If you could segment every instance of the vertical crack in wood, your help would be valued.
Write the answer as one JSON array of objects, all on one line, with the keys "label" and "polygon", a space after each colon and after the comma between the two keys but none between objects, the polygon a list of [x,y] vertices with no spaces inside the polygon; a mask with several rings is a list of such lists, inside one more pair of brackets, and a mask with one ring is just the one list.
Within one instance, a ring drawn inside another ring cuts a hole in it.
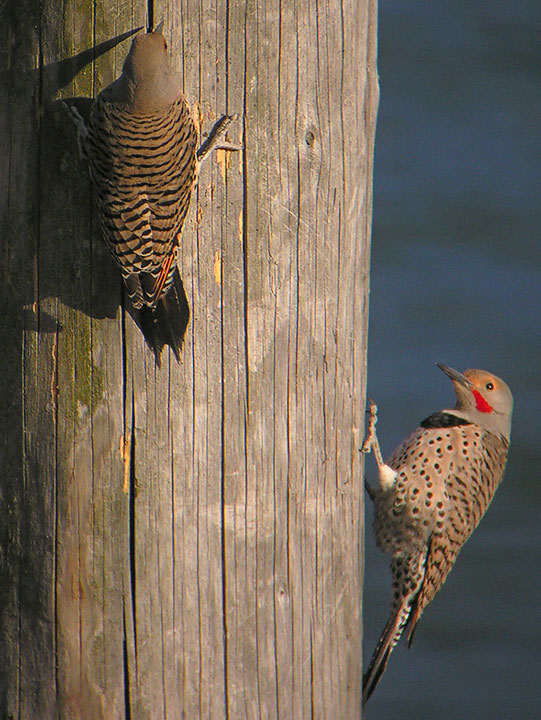
[{"label": "vertical crack in wood", "polygon": [[58,485],[59,480],[58,465],[58,456],[59,452],[58,443],[58,329],[56,329],[53,340],[52,353],[52,365],[51,400],[53,404],[54,444],[54,476],[53,499],[54,518],[53,539],[54,546],[53,557],[53,628],[55,668],[54,666],[55,696],[58,703],[60,688],[58,669],[60,662],[58,647],[59,631],[58,604],[58,570],[59,536],[58,532],[59,524]]},{"label": "vertical crack in wood", "polygon": [[[344,29],[345,27],[344,6],[342,0],[340,3],[340,19],[341,43],[340,72],[340,125],[342,153],[341,157],[342,165],[342,177],[345,179],[342,185],[341,202],[345,206],[347,190],[346,184],[348,176],[346,168],[346,159],[349,149],[346,145],[346,129],[349,123],[344,116],[344,109],[345,105],[344,101],[347,96],[347,92],[344,86],[344,61],[346,49],[346,42]],[[348,207],[348,216],[350,211]]]},{"label": "vertical crack in wood", "polygon": [[132,618],[133,627],[135,663],[137,668],[137,638],[136,591],[137,587],[136,583],[137,579],[136,574],[136,496],[137,486],[135,464],[136,455],[135,450],[135,400],[132,389],[132,410],[130,440],[130,472],[129,495],[129,552],[130,574],[130,583]]},{"label": "vertical crack in wood", "polygon": [[[248,197],[246,136],[246,116],[248,85],[247,69],[248,35],[248,2],[245,6],[244,43],[244,62],[243,95],[242,140],[242,165],[243,177],[242,200],[242,240],[244,299],[244,351],[246,412],[245,417],[245,436],[247,431],[247,421],[249,410],[250,397],[249,386],[249,352],[248,329],[248,239]],[[245,442],[245,467],[248,467],[247,446]]]},{"label": "vertical crack in wood", "polygon": [[[43,86],[44,82],[42,36],[42,16],[40,11],[38,22],[38,66],[39,70],[38,75],[38,91],[37,106],[38,110],[36,119],[37,123],[37,163],[36,172],[37,178],[41,179],[42,175],[42,119],[44,104],[44,90]],[[41,207],[41,198],[38,193],[38,201],[36,207],[36,220],[37,224],[36,241],[36,251],[34,257],[34,292],[32,309],[36,316],[36,324],[37,332],[40,333],[39,284],[39,275],[38,270],[40,247]]]},{"label": "vertical crack in wood", "polygon": [[[220,265],[221,322],[221,370],[222,374],[221,403],[222,408],[221,427],[221,532],[222,554],[222,606],[223,638],[224,648],[223,652],[225,720],[228,720],[230,704],[229,691],[228,660],[229,654],[228,639],[227,600],[227,538],[226,523],[227,519],[226,496],[226,485],[225,444],[226,440],[225,429],[226,416],[225,411],[226,404],[225,391],[225,359],[224,336],[224,298],[223,261]],[[228,85],[229,23],[229,0],[225,2],[225,26],[224,30],[225,40],[224,54],[226,113],[228,109]],[[224,183],[225,207],[227,207],[227,168],[225,164],[223,177]],[[222,231],[221,244],[221,257],[224,258],[224,242]]]},{"label": "vertical crack in wood", "polygon": [[229,691],[228,668],[228,633],[227,610],[227,560],[226,543],[227,539],[226,526],[226,496],[225,479],[226,475],[225,458],[225,418],[224,357],[223,324],[224,326],[223,311],[223,300],[222,303],[222,316],[221,320],[222,332],[221,353],[222,375],[222,406],[221,429],[221,535],[222,555],[221,559],[222,563],[222,612],[223,652],[224,690],[225,720],[229,719]]},{"label": "vertical crack in wood", "polygon": [[132,716],[131,709],[130,686],[129,660],[128,655],[128,641],[127,636],[126,615],[125,606],[124,604],[123,619],[123,666],[124,688],[124,706],[125,720],[131,720]]},{"label": "vertical crack in wood", "polygon": [[310,718],[316,718],[315,712],[314,689],[314,659],[313,636],[314,629],[313,628],[313,617],[311,617],[310,622],[310,637],[309,641],[310,661],[310,674],[309,681],[310,703]]},{"label": "vertical crack in wood", "polygon": [[154,28],[154,0],[147,0],[147,30],[151,32]]}]

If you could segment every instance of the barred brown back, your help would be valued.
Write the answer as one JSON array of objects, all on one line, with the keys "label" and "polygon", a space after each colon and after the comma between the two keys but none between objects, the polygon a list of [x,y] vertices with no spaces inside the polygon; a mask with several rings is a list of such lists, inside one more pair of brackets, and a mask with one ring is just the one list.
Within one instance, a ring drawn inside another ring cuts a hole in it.
[{"label": "barred brown back", "polygon": [[176,266],[176,255],[196,176],[196,151],[197,135],[188,105],[182,96],[161,112],[149,114],[134,114],[121,104],[109,102],[106,90],[97,99],[93,107],[89,126],[88,147],[90,166],[104,237],[120,267],[129,296],[135,308],[155,307],[160,297],[170,286]]}]

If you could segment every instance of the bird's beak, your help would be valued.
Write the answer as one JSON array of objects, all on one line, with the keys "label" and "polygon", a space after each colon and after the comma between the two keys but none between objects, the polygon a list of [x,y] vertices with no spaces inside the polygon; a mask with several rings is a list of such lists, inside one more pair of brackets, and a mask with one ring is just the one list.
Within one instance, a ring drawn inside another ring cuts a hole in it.
[{"label": "bird's beak", "polygon": [[437,367],[441,369],[452,381],[457,383],[469,389],[472,387],[472,383],[461,373],[456,370],[442,364],[436,363]]},{"label": "bird's beak", "polygon": [[164,21],[162,20],[154,29],[152,32],[155,33],[163,34],[163,27]]}]

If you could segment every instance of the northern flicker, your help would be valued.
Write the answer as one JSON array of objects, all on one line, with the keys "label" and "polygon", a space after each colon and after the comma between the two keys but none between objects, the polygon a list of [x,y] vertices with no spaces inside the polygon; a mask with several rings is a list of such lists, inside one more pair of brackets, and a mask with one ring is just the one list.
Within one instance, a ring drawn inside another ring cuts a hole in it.
[{"label": "northern flicker", "polygon": [[363,705],[371,695],[386,667],[391,651],[405,631],[410,646],[420,616],[444,582],[461,548],[482,518],[503,476],[509,443],[513,400],[510,390],[504,381],[486,371],[471,369],[461,373],[443,365],[437,365],[451,380],[457,397],[454,409],[438,411],[423,421],[394,452],[387,463],[383,462],[375,431],[377,407],[371,403],[368,433],[362,448],[364,453],[373,450],[378,468],[379,487],[375,489],[367,485],[367,491],[374,503],[374,528],[378,545],[391,557],[392,587],[390,615],[363,679]]},{"label": "northern flicker", "polygon": [[[78,129],[78,138],[83,154],[87,156],[104,238],[119,266],[127,293],[133,306],[139,313],[142,329],[158,360],[162,345],[170,344],[178,361],[182,338],[188,319],[188,310],[176,263],[176,257],[193,187],[197,178],[199,164],[217,144],[219,138],[236,116],[224,116],[216,124],[206,142],[197,151],[197,133],[192,115],[169,63],[167,45],[160,25],[155,30],[135,37],[123,66],[122,75],[99,94],[92,107],[88,130],[75,109],[70,110]],[[225,143],[219,147],[240,149]]]}]

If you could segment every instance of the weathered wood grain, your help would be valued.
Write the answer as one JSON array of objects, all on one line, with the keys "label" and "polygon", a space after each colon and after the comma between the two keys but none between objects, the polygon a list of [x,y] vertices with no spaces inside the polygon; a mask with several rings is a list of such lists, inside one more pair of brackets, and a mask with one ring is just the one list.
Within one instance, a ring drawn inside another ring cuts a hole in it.
[{"label": "weathered wood grain", "polygon": [[[377,103],[375,0],[329,0],[195,0],[64,2],[25,0],[11,7],[1,42],[0,131],[5,148],[0,175],[4,312],[0,320],[4,351],[2,467],[0,493],[0,717],[41,718],[352,718],[360,716],[362,547],[362,487],[359,448],[363,422],[373,141]],[[118,37],[147,22],[148,8],[163,27],[187,97],[204,132],[224,112],[239,112],[228,138],[245,146],[240,154],[220,151],[203,165],[184,233],[179,263],[191,311],[180,364],[165,350],[160,369],[123,303],[120,278],[99,235],[85,163],[77,158],[75,135],[58,97],[76,97],[82,113],[88,112],[91,97],[118,75],[130,41]]]}]

